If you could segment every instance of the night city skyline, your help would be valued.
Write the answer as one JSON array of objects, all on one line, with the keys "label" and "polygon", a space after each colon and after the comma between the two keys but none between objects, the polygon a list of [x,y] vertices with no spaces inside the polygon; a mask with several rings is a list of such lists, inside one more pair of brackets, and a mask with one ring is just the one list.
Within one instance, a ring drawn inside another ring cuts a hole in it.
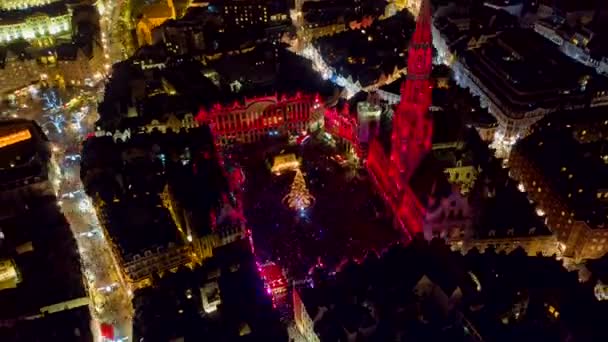
[{"label": "night city skyline", "polygon": [[489,341],[608,342],[608,83],[608,4],[597,0],[5,0],[0,7],[0,341],[92,341],[96,342],[263,341],[284,342],[397,341]]}]

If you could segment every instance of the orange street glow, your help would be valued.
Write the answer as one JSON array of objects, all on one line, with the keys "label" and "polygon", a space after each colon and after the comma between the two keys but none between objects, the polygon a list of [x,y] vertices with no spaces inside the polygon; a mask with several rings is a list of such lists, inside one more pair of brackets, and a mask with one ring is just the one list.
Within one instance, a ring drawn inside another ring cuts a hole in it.
[{"label": "orange street glow", "polygon": [[12,134],[1,137],[0,138],[0,148],[2,148],[19,142],[27,140],[31,138],[31,134],[29,130],[25,129]]}]

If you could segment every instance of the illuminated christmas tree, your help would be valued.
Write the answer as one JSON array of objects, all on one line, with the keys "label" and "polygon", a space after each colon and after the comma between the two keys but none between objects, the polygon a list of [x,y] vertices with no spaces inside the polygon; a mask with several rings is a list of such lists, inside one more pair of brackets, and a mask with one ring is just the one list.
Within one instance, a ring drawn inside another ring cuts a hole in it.
[{"label": "illuminated christmas tree", "polygon": [[313,205],[315,200],[315,198],[311,195],[306,186],[306,183],[303,175],[300,169],[298,168],[289,192],[283,199],[283,203],[293,210],[303,210]]}]

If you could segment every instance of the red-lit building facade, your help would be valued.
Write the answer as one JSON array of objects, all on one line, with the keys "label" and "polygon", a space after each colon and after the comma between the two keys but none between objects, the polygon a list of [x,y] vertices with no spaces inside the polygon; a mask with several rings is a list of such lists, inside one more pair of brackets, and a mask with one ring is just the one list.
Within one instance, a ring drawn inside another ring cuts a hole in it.
[{"label": "red-lit building facade", "polygon": [[201,123],[209,123],[216,137],[216,141],[221,145],[233,143],[250,143],[258,141],[263,137],[291,134],[296,135],[308,130],[310,126],[322,118],[320,96],[297,93],[293,96],[275,95],[246,99],[242,102],[236,102],[232,105],[224,106],[217,104],[208,110],[202,108],[196,117],[197,121]]},{"label": "red-lit building facade", "polygon": [[351,145],[346,149],[349,150],[351,146],[359,157],[361,152],[358,141],[358,123],[356,118],[350,115],[348,103],[346,104],[340,109],[334,107],[326,110],[324,116],[324,130],[335,138],[337,138],[340,143]]},{"label": "red-lit building facade", "polygon": [[422,159],[430,150],[432,146],[432,118],[428,109],[431,104],[432,89],[430,78],[432,62],[431,9],[428,0],[424,0],[421,4],[414,34],[408,49],[408,76],[401,88],[401,100],[395,110],[391,140],[391,149],[388,155],[378,141],[372,141],[367,161],[367,167],[379,190],[384,197],[394,214],[397,225],[407,233],[416,233],[422,231],[424,208],[410,187],[409,182],[412,175]]}]

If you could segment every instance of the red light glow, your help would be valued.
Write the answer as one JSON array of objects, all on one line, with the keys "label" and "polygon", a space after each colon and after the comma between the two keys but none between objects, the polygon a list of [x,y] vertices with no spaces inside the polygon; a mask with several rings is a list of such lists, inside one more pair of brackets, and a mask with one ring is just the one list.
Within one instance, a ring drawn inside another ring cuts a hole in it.
[{"label": "red light glow", "polygon": [[270,294],[278,294],[283,293],[287,291],[287,281],[285,277],[281,268],[277,264],[273,263],[270,263],[260,266],[260,274],[266,286],[267,292]]},{"label": "red light glow", "polygon": [[431,149],[432,125],[432,119],[427,110],[431,104],[432,88],[430,81],[430,74],[432,66],[431,21],[430,6],[426,0],[422,2],[416,25],[416,29],[408,50],[408,76],[401,88],[401,101],[396,108],[393,120],[393,132],[391,138],[391,148],[390,157],[385,154],[381,145],[376,141],[372,142],[366,164],[370,174],[379,191],[394,214],[398,225],[408,235],[422,231],[422,225],[425,209],[411,189],[409,185],[410,178],[424,156]]}]

